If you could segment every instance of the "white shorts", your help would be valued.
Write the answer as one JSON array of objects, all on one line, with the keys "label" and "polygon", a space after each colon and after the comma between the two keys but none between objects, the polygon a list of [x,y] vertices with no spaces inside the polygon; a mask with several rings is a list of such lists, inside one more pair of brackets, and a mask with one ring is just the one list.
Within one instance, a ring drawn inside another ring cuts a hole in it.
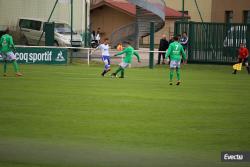
[{"label": "white shorts", "polygon": [[9,60],[7,61],[16,60],[16,58],[15,54],[11,51],[12,52],[2,53],[1,53],[3,60]]},{"label": "white shorts", "polygon": [[170,63],[170,68],[180,68],[181,61],[171,60]]},{"label": "white shorts", "polygon": [[129,63],[121,62],[119,65],[124,69],[128,67],[129,65]]}]

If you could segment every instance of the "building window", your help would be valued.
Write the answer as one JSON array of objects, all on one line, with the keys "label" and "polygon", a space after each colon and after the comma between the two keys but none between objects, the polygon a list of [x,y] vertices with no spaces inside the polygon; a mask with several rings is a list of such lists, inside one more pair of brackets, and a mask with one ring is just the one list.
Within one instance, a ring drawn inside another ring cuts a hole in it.
[{"label": "building window", "polygon": [[246,11],[243,11],[243,23],[246,24],[250,24],[250,10]]},{"label": "building window", "polygon": [[233,11],[225,11],[225,22],[228,23],[232,23],[233,21]]}]

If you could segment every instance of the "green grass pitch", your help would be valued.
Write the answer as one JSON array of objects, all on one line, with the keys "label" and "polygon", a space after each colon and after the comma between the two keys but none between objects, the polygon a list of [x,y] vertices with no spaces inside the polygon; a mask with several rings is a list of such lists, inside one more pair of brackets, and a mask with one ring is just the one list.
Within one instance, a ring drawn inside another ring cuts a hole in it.
[{"label": "green grass pitch", "polygon": [[166,66],[161,66],[151,70],[147,68],[135,68],[127,69],[125,73],[126,79],[113,79],[99,76],[103,67],[99,65],[93,65],[89,67],[85,65],[51,66],[47,65],[21,65],[21,69],[25,76],[18,78],[13,77],[12,65],[9,65],[9,77],[0,77],[0,167],[75,167],[149,167],[184,166],[219,167],[250,166],[250,163],[221,163],[220,158],[221,151],[250,151],[250,77],[244,69],[237,75],[232,75],[232,66],[206,65],[197,65],[187,64],[182,70],[182,86],[168,85],[168,70]]}]

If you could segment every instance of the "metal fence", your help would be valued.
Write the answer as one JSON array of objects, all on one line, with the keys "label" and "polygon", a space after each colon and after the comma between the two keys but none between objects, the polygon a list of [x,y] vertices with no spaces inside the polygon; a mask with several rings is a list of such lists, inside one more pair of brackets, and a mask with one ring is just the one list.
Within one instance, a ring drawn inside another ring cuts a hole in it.
[{"label": "metal fence", "polygon": [[204,63],[210,63],[229,64],[233,63],[237,61],[237,49],[239,48],[239,44],[243,42],[250,50],[250,24],[234,24],[212,23],[188,22],[175,22],[175,35],[184,33],[182,32],[187,32],[189,37],[189,44],[187,52],[188,52],[188,58],[189,62]]}]

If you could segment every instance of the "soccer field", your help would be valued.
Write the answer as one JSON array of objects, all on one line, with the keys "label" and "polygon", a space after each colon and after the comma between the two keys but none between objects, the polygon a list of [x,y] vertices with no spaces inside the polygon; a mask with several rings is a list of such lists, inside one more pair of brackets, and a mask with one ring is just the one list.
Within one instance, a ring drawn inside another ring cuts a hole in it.
[{"label": "soccer field", "polygon": [[9,77],[0,77],[0,167],[62,167],[66,166],[97,167],[173,167],[177,166],[226,167],[250,166],[250,163],[222,163],[220,159],[220,151],[250,151],[250,76],[246,73],[245,69],[237,75],[232,75],[232,66],[206,65],[195,65],[189,64],[184,66],[181,72],[183,82],[180,86],[168,85],[169,72],[166,66],[161,66],[151,70],[147,68],[132,68],[125,71],[125,79],[105,77],[100,76],[103,67],[99,65],[93,65],[89,67],[85,65],[52,66],[46,65],[21,65],[21,70],[25,76],[18,78],[14,77],[11,64],[9,67]]}]

